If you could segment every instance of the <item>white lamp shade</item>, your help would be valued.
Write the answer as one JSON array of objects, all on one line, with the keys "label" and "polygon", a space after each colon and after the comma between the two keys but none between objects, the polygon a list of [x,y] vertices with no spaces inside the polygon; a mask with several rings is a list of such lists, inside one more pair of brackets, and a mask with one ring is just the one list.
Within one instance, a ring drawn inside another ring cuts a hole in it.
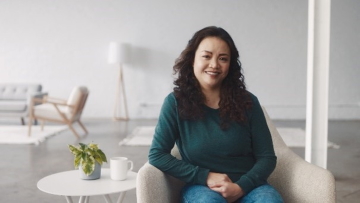
[{"label": "white lamp shade", "polygon": [[108,62],[110,64],[116,64],[123,63],[127,62],[128,58],[128,46],[125,44],[120,44],[117,42],[111,42],[110,45],[109,49]]},{"label": "white lamp shade", "polygon": [[120,54],[120,48],[119,43],[115,42],[111,42],[110,44],[109,51],[108,59],[108,63],[111,64],[121,63]]}]

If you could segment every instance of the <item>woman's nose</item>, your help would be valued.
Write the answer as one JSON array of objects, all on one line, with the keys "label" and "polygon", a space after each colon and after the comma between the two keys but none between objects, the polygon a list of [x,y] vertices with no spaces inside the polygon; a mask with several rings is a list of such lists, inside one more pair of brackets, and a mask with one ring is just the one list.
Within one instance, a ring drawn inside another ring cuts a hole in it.
[{"label": "woman's nose", "polygon": [[210,62],[210,63],[209,67],[215,69],[219,68],[219,64],[217,60],[218,59],[212,59]]}]

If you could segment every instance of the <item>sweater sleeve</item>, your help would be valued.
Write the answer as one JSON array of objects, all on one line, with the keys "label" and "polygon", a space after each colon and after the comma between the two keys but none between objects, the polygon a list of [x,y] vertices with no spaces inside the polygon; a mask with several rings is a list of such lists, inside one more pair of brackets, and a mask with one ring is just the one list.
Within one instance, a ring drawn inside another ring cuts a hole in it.
[{"label": "sweater sleeve", "polygon": [[166,97],[161,110],[157,126],[156,127],[154,137],[150,149],[148,159],[149,157],[149,163],[164,172],[187,183],[198,184],[205,185],[209,171],[210,170],[202,168],[193,165],[182,160],[179,160],[170,154],[171,150],[174,146],[175,142],[180,138],[180,132],[178,123],[179,121],[179,117],[177,112],[177,108],[175,96],[171,94]]},{"label": "sweater sleeve", "polygon": [[253,106],[249,115],[249,122],[252,136],[252,140],[253,154],[256,160],[256,161],[252,169],[242,176],[236,183],[247,193],[259,186],[266,183],[268,178],[275,168],[277,159],[275,155],[271,135],[267,125],[265,117],[260,104],[257,98],[252,95],[253,99]]}]

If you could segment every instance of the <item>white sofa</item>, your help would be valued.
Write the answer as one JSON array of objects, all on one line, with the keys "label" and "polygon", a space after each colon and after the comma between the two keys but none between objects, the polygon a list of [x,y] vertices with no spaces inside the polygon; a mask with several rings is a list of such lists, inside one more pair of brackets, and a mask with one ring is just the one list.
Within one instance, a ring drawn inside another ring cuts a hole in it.
[{"label": "white sofa", "polygon": [[[325,203],[335,203],[335,179],[331,172],[327,170],[307,162],[296,154],[289,148],[285,144],[264,108],[263,109],[267,123],[272,136],[275,152],[277,156],[277,164],[275,170],[268,179],[269,183],[275,187],[281,194],[286,203],[316,203],[320,202]],[[164,173],[147,162],[138,172],[137,181],[137,203],[174,203],[179,202],[180,191],[184,184],[184,183],[179,180]],[[175,144],[172,155],[181,160],[181,157]]]},{"label": "white sofa", "polygon": [[42,98],[47,93],[42,93],[42,86],[39,84],[21,83],[15,84],[17,83],[0,83],[0,118],[15,117],[21,118],[21,121],[24,126],[25,123],[24,118],[28,116],[29,112],[29,108],[31,101],[33,97],[38,98]]}]

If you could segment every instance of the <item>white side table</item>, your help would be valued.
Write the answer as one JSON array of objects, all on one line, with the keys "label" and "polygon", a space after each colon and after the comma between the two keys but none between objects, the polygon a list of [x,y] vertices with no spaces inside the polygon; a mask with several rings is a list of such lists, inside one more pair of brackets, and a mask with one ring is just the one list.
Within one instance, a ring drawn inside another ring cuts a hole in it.
[{"label": "white side table", "polygon": [[71,196],[80,196],[79,203],[84,203],[88,202],[90,196],[103,195],[105,199],[106,203],[112,203],[109,194],[120,193],[117,203],[121,203],[125,195],[126,191],[136,188],[136,181],[137,173],[133,172],[128,172],[128,179],[121,181],[115,181],[110,178],[110,169],[106,168],[101,168],[101,178],[96,180],[84,180],[80,179],[80,175],[78,170],[74,170],[62,172],[47,176],[38,181],[37,186],[41,191],[51,194],[56,195],[65,196],[68,203],[73,203]]}]

